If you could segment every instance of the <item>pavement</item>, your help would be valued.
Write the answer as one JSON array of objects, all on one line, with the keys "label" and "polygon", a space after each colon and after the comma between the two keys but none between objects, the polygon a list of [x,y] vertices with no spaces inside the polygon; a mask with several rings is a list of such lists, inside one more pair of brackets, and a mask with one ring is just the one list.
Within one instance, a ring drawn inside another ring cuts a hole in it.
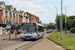
[{"label": "pavement", "polygon": [[71,36],[74,36],[75,38],[75,33],[71,33],[70,31],[67,31],[67,34]]},{"label": "pavement", "polygon": [[[5,35],[0,35],[0,40],[8,40],[9,38],[9,34]],[[11,34],[10,38],[12,39],[16,39],[15,36],[15,34]],[[20,38],[20,34],[17,34],[17,38]]]},{"label": "pavement", "polygon": [[42,41],[38,43],[32,47],[27,50],[66,50],[60,46],[56,44],[50,40],[46,38],[47,39],[45,39]]}]

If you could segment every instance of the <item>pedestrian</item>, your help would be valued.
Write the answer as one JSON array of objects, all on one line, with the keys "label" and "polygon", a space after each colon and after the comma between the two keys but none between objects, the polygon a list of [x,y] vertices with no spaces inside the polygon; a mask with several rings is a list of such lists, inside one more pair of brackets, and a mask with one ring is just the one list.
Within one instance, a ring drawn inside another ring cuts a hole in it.
[{"label": "pedestrian", "polygon": [[10,33],[9,29],[8,31],[8,35]]}]

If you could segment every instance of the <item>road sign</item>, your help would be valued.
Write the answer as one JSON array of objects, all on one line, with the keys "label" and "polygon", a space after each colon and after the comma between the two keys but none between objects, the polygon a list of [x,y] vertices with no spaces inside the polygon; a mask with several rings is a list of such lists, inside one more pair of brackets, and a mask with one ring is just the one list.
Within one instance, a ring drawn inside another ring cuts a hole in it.
[{"label": "road sign", "polygon": [[17,27],[18,25],[16,22],[15,26]]},{"label": "road sign", "polygon": [[2,19],[1,21],[3,21]]},{"label": "road sign", "polygon": [[11,26],[11,22],[9,22],[8,25]]},{"label": "road sign", "polygon": [[9,29],[12,27],[8,25],[5,27]]}]

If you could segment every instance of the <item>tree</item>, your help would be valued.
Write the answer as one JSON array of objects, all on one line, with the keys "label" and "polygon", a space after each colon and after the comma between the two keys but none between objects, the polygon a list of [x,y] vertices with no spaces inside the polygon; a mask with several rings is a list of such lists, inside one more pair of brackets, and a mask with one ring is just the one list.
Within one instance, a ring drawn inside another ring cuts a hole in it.
[{"label": "tree", "polygon": [[[56,20],[55,20],[57,28],[60,29],[60,24],[61,22],[60,21],[61,15],[57,15],[56,18]],[[63,16],[62,22],[63,20],[63,29],[65,29],[65,16],[63,13],[62,18]],[[69,16],[66,16],[67,18],[67,29],[69,29],[69,24],[68,26],[70,19],[68,17]]]},{"label": "tree", "polygon": [[71,20],[69,23],[70,28],[74,28],[75,26],[75,20]]},{"label": "tree", "polygon": [[46,25],[45,28],[48,29],[55,29],[55,25]]},{"label": "tree", "polygon": [[75,16],[69,16],[69,19],[74,20],[75,18]]},{"label": "tree", "polygon": [[75,16],[69,16],[70,21],[69,22],[69,27],[71,28],[75,27]]}]

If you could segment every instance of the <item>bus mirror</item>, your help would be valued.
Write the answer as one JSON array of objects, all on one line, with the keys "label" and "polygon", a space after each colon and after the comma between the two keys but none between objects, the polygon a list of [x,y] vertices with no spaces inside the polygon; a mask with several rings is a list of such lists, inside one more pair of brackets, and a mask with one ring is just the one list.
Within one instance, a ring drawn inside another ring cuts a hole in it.
[{"label": "bus mirror", "polygon": [[39,29],[39,27],[36,28]]}]

